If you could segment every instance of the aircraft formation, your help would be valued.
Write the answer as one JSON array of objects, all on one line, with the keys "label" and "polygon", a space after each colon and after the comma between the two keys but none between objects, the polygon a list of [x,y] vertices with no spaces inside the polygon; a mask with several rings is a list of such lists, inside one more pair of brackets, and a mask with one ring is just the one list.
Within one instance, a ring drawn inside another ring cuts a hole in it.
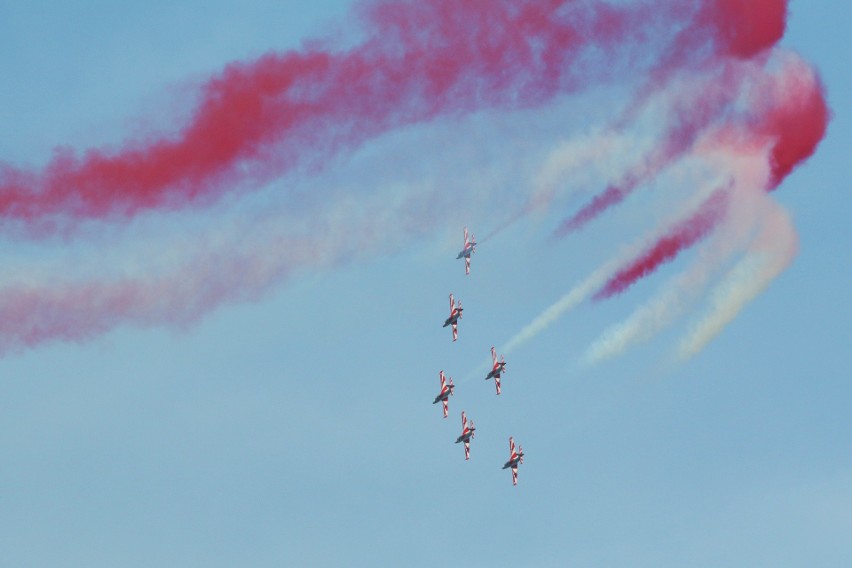
[{"label": "aircraft formation", "polygon": [[[454,395],[455,386],[451,377],[447,378],[442,369],[439,373],[440,390],[434,399],[433,404],[442,403],[443,411],[443,417],[447,419],[449,412],[449,398]],[[501,469],[511,469],[513,486],[518,484],[518,466],[523,463],[524,452],[521,446],[515,447],[514,438],[510,436],[509,441],[510,456]],[[501,395],[501,377],[506,371],[506,360],[501,354],[499,360],[495,347],[491,346],[492,366],[484,380],[494,379],[497,395]],[[462,431],[454,443],[464,443],[465,460],[470,460],[470,442],[475,436],[475,428],[472,420],[468,420],[465,411],[461,411]],[[442,327],[452,326],[452,341],[456,343],[458,336],[458,324],[462,316],[463,309],[460,300],[457,304],[452,292],[449,296],[450,304],[450,312]],[[470,275],[471,254],[475,253],[476,243],[475,238],[472,234],[469,236],[467,227],[464,227],[464,245],[462,249],[457,255],[456,259],[465,259],[465,274]]]}]

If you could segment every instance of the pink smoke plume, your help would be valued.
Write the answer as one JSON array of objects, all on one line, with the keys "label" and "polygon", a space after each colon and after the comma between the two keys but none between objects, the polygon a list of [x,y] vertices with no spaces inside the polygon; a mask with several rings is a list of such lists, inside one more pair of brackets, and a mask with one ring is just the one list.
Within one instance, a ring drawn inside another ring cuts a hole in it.
[{"label": "pink smoke plume", "polygon": [[[667,132],[656,152],[618,184],[609,186],[572,216],[561,223],[554,232],[554,237],[560,237],[580,228],[609,208],[618,204],[643,183],[655,177],[660,171],[685,153],[714,126],[721,131],[736,130],[740,139],[769,141],[771,176],[766,191],[774,190],[803,161],[812,155],[825,134],[830,116],[823,86],[809,67],[799,62],[779,74],[768,73],[762,67],[730,65],[722,58],[715,64],[723,69],[722,80],[698,95],[691,95],[689,108],[674,103],[670,118],[674,127]],[[656,244],[646,255],[636,259],[594,296],[596,300],[612,297],[705,237],[719,220],[717,216],[706,217],[699,211],[692,225],[680,225]],[[748,28],[743,22],[731,24],[724,32],[730,50],[721,54],[742,58],[756,55],[781,37],[785,24],[786,7],[784,2],[773,0],[742,6],[741,14],[752,17],[755,9],[767,9],[771,17]],[[738,100],[733,94],[750,82],[756,83],[758,88],[751,98],[746,116],[735,110]],[[729,9],[738,6],[738,2],[719,2],[711,12],[724,19],[730,15]]]},{"label": "pink smoke plume", "polygon": [[[588,349],[585,362],[593,363],[620,353],[630,344],[647,339],[672,322],[683,307],[684,299],[699,291],[708,278],[740,255],[744,256],[714,291],[710,309],[680,346],[678,358],[682,361],[696,354],[790,263],[796,251],[796,236],[788,215],[771,199],[770,194],[780,182],[813,153],[825,133],[830,116],[823,85],[814,70],[791,52],[777,50],[771,57],[742,68],[740,90],[729,94],[740,106],[698,136],[689,153],[691,158],[704,161],[730,183],[725,190],[717,190],[687,219],[672,226],[650,246],[615,261],[615,268],[602,267],[599,271],[607,275],[592,298],[598,300],[617,294],[720,228],[724,229],[709,250],[704,249],[687,272],[669,283],[661,294],[636,310],[630,318],[609,330]],[[530,332],[519,334],[525,342],[556,319],[552,314],[560,313],[582,301],[588,286],[576,287],[570,304],[561,299],[543,312]],[[762,242],[757,255],[753,244]]]},{"label": "pink smoke plume", "polygon": [[[786,66],[779,75],[761,75],[757,80],[763,87],[758,93],[751,120],[745,120],[746,128],[736,127],[738,137],[755,142],[768,141],[771,177],[765,190],[774,190],[792,170],[813,153],[826,131],[829,114],[822,85],[809,68],[798,62]],[[672,260],[682,251],[694,245],[708,235],[722,218],[727,205],[723,193],[717,192],[706,201],[690,219],[675,226],[650,249],[634,260],[617,274],[593,297],[597,300],[608,298],[623,291],[639,279],[651,273],[664,263]],[[734,122],[724,126],[719,136],[728,136],[728,129]],[[724,144],[725,140],[716,140],[716,144]],[[727,145],[733,145],[734,140],[728,140]],[[608,205],[619,200],[613,199]]]},{"label": "pink smoke plume", "polygon": [[[678,71],[696,63],[695,54],[706,40],[705,32],[714,38],[712,54],[702,62],[710,72],[700,85],[701,90],[684,97],[676,92],[669,104],[668,125],[657,149],[625,179],[607,187],[556,228],[552,236],[559,238],[577,230],[610,208],[620,203],[639,187],[655,177],[660,171],[685,154],[708,127],[725,118],[737,101],[730,94],[739,89],[746,76],[741,69],[727,63],[732,58],[736,61],[758,55],[776,44],[782,38],[786,23],[786,0],[719,0],[705,3],[681,33],[674,45],[672,53],[661,61],[652,74],[652,78],[616,124],[622,124],[632,118],[639,108],[653,95],[665,90],[665,83],[673,79]],[[713,73],[714,68],[722,72]]]},{"label": "pink smoke plume", "polygon": [[558,228],[554,231],[554,237],[560,237],[577,230],[607,209],[623,201],[626,196],[636,187],[640,180],[632,176],[620,184],[608,186],[605,191],[597,195],[588,203],[579,210],[576,214],[562,222]]},{"label": "pink smoke plume", "polygon": [[772,178],[768,189],[776,189],[792,171],[813,154],[826,132],[830,116],[823,84],[813,71],[802,60],[792,64],[789,72],[769,77],[760,91],[755,94],[757,110],[753,131],[759,136],[772,140],[770,161],[772,173]]},{"label": "pink smoke plume", "polygon": [[[78,341],[89,339],[127,322],[140,326],[162,324],[183,327],[196,321],[212,308],[226,301],[245,301],[255,298],[267,290],[272,283],[287,279],[307,265],[339,256],[342,252],[327,249],[323,244],[309,238],[253,243],[253,248],[243,246],[225,251],[195,250],[178,266],[166,270],[126,277],[68,278],[60,275],[36,284],[11,283],[0,287],[0,353],[13,352],[51,340]],[[256,255],[259,244],[262,248],[263,255]],[[288,251],[274,254],[275,249]]]},{"label": "pink smoke plume", "polygon": [[[801,163],[812,155],[825,134],[830,116],[823,87],[818,81],[809,81],[809,73],[803,69],[804,74],[782,88],[768,84],[769,89],[791,99],[763,101],[763,107],[755,109],[759,114],[749,126],[752,130],[748,135],[774,139],[771,161],[773,176],[768,190],[775,189]],[[731,107],[736,101],[732,99],[710,101],[705,95],[696,100],[689,112],[701,119],[684,124],[678,117],[679,129],[668,136],[656,154],[620,183],[608,186],[603,192],[595,196],[575,214],[562,222],[554,232],[554,237],[561,237],[579,229],[611,207],[620,203],[641,184],[650,180],[665,167],[684,154],[699,138],[703,130],[711,126],[716,119],[722,118],[726,106]]]},{"label": "pink smoke plume", "polygon": [[[812,69],[802,62],[789,73],[773,74],[769,63],[786,26],[787,0],[638,0],[631,2],[548,0],[389,0],[364,2],[356,8],[365,40],[347,49],[316,41],[298,50],[230,64],[203,84],[184,124],[171,133],[128,135],[117,148],[59,149],[41,169],[0,163],[0,217],[38,238],[93,220],[120,226],[145,212],[198,212],[226,194],[248,191],[286,174],[317,174],[334,158],[390,131],[444,117],[455,119],[483,111],[507,113],[540,108],[564,96],[608,84],[637,86],[615,128],[644,126],[634,118],[654,104],[661,110],[652,149],[620,177],[599,184],[607,189],[556,228],[558,237],[578,229],[658,176],[709,136],[769,146],[773,189],[817,148],[830,118],[823,88]],[[30,346],[52,338],[81,339],[102,333],[122,323],[184,325],[225,301],[244,301],[287,279],[295,270],[338,263],[352,255],[356,244],[374,255],[382,236],[377,219],[390,216],[409,234],[425,234],[435,226],[422,213],[449,208],[450,196],[427,193],[381,200],[369,214],[354,215],[346,230],[309,238],[269,229],[285,252],[267,245],[245,250],[227,243],[217,251],[188,253],[166,271],[141,270],[128,277],[96,275],[80,279],[50,278],[35,282],[0,282],[0,312],[5,314],[0,343]],[[729,205],[722,190],[713,194],[692,216],[667,230],[659,241],[617,270],[595,297],[599,300],[620,292],[710,233]],[[296,195],[323,226],[334,228],[338,212],[330,212],[332,196],[315,187]],[[483,242],[529,212],[550,205],[549,197],[527,205],[483,238]],[[300,220],[289,209],[270,228]],[[249,281],[233,276],[243,271]]]},{"label": "pink smoke plume", "polygon": [[606,299],[625,290],[639,279],[653,272],[661,265],[675,258],[678,253],[705,238],[723,217],[728,204],[728,195],[726,189],[717,190],[702,203],[694,214],[687,219],[677,224],[658,240],[654,245],[609,279],[606,283],[592,298],[596,300]]},{"label": "pink smoke plume", "polygon": [[493,107],[514,108],[540,104],[559,94],[585,88],[620,71],[617,62],[652,32],[681,27],[673,63],[700,58],[702,49],[718,54],[748,56],[773,44],[783,32],[785,3],[776,1],[714,0],[696,11],[675,0],[614,6],[602,2],[576,3],[559,0],[433,0],[365,3],[360,9],[369,39],[348,51],[333,51],[317,47],[281,54],[269,54],[255,61],[231,64],[202,87],[199,104],[186,125],[178,133],[143,142],[129,142],[121,149],[60,150],[42,170],[27,170],[5,165],[0,170],[0,215],[32,222],[46,217],[103,218],[118,215],[130,216],[146,209],[181,206],[214,198],[241,182],[260,183],[306,162],[321,164],[325,157],[395,127],[425,121],[440,115]]}]

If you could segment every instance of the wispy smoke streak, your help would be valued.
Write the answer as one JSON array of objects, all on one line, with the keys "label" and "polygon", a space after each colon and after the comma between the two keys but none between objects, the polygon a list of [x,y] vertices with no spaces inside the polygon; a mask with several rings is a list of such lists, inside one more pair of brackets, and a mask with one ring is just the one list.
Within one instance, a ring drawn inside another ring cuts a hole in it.
[{"label": "wispy smoke streak", "polygon": [[[623,257],[628,257],[635,254],[635,250],[628,250],[617,258],[601,266],[580,283],[575,286],[567,293],[545,309],[528,324],[506,342],[500,349],[501,353],[508,354],[528,342],[554,324],[563,316],[589,298],[593,291],[606,282],[623,262]],[[469,374],[468,378],[478,375],[482,369],[487,368],[485,364]]]},{"label": "wispy smoke streak", "polygon": [[529,341],[552,325],[562,316],[588,298],[592,291],[608,278],[611,273],[613,265],[607,265],[597,270],[585,280],[576,286],[540,314],[514,336],[505,343],[502,352],[509,353]]},{"label": "wispy smoke streak", "polygon": [[737,95],[758,70],[754,64],[720,57],[699,73],[681,72],[675,74],[671,68],[665,82],[654,85],[654,89],[642,91],[615,122],[619,130],[649,114],[663,123],[653,146],[623,175],[596,195],[571,216],[561,222],[553,233],[553,238],[560,238],[580,229],[609,209],[621,203],[639,188],[653,180],[674,163],[688,155],[694,145],[710,128],[730,117],[738,102]]},{"label": "wispy smoke streak", "polygon": [[[555,323],[566,313],[574,308],[587,299],[591,292],[605,280],[610,272],[607,267],[603,267],[594,273],[546,309],[515,335],[507,341],[505,345],[498,350],[503,354],[507,355],[529,341]],[[466,376],[465,382],[482,375],[490,366],[490,362],[485,362]]]},{"label": "wispy smoke streak", "polygon": [[624,321],[609,328],[588,348],[583,358],[585,363],[594,364],[621,354],[631,345],[651,338],[672,323],[704,293],[708,281],[722,270],[732,257],[745,249],[754,238],[755,209],[761,208],[755,202],[761,203],[766,197],[761,195],[769,176],[765,151],[726,147],[716,148],[707,146],[702,149],[705,159],[712,163],[714,168],[732,174],[733,179],[729,189],[731,202],[728,208],[728,213],[714,237],[698,254],[689,267],[682,273],[671,279],[655,297],[639,307]]},{"label": "wispy smoke streak", "polygon": [[[223,303],[252,301],[261,297],[274,286],[317,269],[332,268],[370,256],[380,248],[393,253],[402,245],[388,241],[380,226],[399,221],[415,234],[432,228],[422,220],[420,200],[436,201],[430,184],[420,187],[406,186],[406,199],[389,207],[390,198],[381,194],[368,203],[340,199],[319,218],[292,219],[284,225],[276,212],[252,215],[249,219],[239,218],[193,235],[181,235],[181,242],[160,242],[103,244],[98,260],[69,259],[52,267],[52,273],[31,278],[20,271],[0,270],[0,355],[54,340],[83,341],[127,323],[139,326],[163,325],[180,328],[192,324]],[[109,264],[101,270],[91,264]]]},{"label": "wispy smoke streak", "polygon": [[[773,251],[764,235],[760,254],[750,250],[746,258],[729,273],[724,282],[713,294],[715,308],[682,343],[679,353],[681,359],[694,356],[790,263],[795,253],[795,233],[786,215],[766,199],[741,197],[728,209],[730,220],[726,233],[719,240],[724,243],[721,251],[701,256],[689,270],[677,278],[654,300],[640,307],[624,322],[610,329],[591,345],[583,358],[589,364],[622,353],[630,344],[649,338],[666,326],[683,311],[684,304],[693,300],[709,278],[724,261],[744,246],[742,240],[757,223],[761,223],[767,208],[772,210],[770,226],[777,248]],[[810,156],[824,134],[829,115],[822,86],[812,70],[804,62],[788,53],[778,55],[779,70],[771,74],[751,72],[747,79],[749,86],[747,104],[751,118],[741,123],[730,123],[706,136],[706,141],[725,152],[724,160],[716,166],[735,175],[738,195],[747,196],[765,189],[771,190],[803,160]],[[641,270],[649,263],[641,261],[661,256],[648,253],[631,265],[635,270],[624,270],[601,291],[613,289],[612,283],[620,277],[631,283],[648,272]],[[729,128],[740,124],[760,125],[750,131],[737,130],[734,136]],[[707,142],[698,144],[700,152],[707,149]],[[684,247],[676,247],[670,258]],[[764,145],[768,146],[768,153],[759,149]],[[703,229],[697,233],[699,240],[704,233]]]},{"label": "wispy smoke streak", "polygon": [[680,344],[677,353],[679,360],[686,360],[699,352],[732,321],[746,305],[768,287],[771,282],[790,265],[798,249],[798,239],[789,216],[781,207],[774,203],[767,201],[768,212],[764,227],[744,259],[731,270],[713,292],[710,301],[710,310],[691,330]]},{"label": "wispy smoke streak", "polygon": [[703,291],[708,280],[716,271],[724,260],[730,253],[730,249],[721,254],[703,251],[699,253],[699,258],[683,273],[673,278],[655,298],[638,307],[627,319],[605,331],[587,350],[582,360],[588,364],[594,364],[621,354],[631,345],[651,338],[677,318]]},{"label": "wispy smoke streak", "polygon": [[683,250],[697,243],[711,232],[724,215],[728,204],[728,192],[724,188],[714,192],[698,209],[691,217],[677,224],[658,240],[653,246],[616,273],[606,283],[594,296],[594,300],[602,300],[622,292],[639,279],[653,272],[662,264],[671,260]]},{"label": "wispy smoke streak", "polygon": [[[0,214],[49,230],[52,225],[39,221],[58,216],[70,223],[76,218],[105,218],[134,215],[146,209],[179,207],[207,202],[234,187],[271,179],[308,160],[319,165],[343,148],[350,148],[393,128],[428,121],[440,115],[465,113],[486,108],[526,108],[540,105],[558,95],[585,88],[618,72],[631,44],[676,15],[673,1],[653,8],[646,2],[616,8],[605,4],[571,4],[550,0],[500,0],[463,2],[432,0],[413,2],[369,2],[359,8],[368,40],[345,52],[316,47],[282,54],[269,54],[255,61],[231,64],[204,85],[199,103],[186,126],[176,134],[149,141],[131,142],[118,151],[90,149],[79,155],[71,150],[63,150],[39,172],[7,166],[0,168]],[[609,65],[589,64],[592,54]]]},{"label": "wispy smoke streak", "polygon": [[[164,246],[148,254],[110,262],[137,266],[133,271],[110,266],[71,276],[64,269],[76,260],[70,252],[60,262],[30,263],[22,272],[0,270],[0,353],[54,339],[83,340],[125,323],[187,325],[223,302],[250,300],[303,270],[334,267],[368,255],[391,254],[411,239],[434,231],[438,212],[452,211],[456,200],[474,207],[506,195],[506,169],[463,185],[434,184],[414,193],[404,178],[397,193],[368,182],[336,193],[319,183],[292,187],[341,165],[331,159],[412,125],[423,128],[439,119],[459,124],[471,114],[537,112],[571,94],[616,84],[625,110],[610,125],[584,125],[591,133],[543,148],[520,148],[533,163],[543,163],[538,175],[515,181],[511,202],[520,205],[479,241],[486,242],[524,216],[575,205],[575,198],[590,199],[556,228],[555,236],[565,236],[625,200],[632,192],[658,181],[680,162],[703,152],[702,144],[761,150],[769,175],[754,187],[770,191],[812,154],[825,133],[830,114],[822,85],[808,63],[775,47],[786,26],[786,0],[637,0],[627,3],[555,0],[403,0],[365,2],[356,9],[366,40],[346,50],[313,41],[304,49],[231,64],[203,85],[185,124],[174,132],[144,137],[130,134],[119,148],[59,150],[42,169],[0,164],[0,215],[6,236],[25,234],[47,249],[58,232],[75,247],[137,237],[128,220],[148,228],[141,240],[156,238],[158,215],[218,215],[216,207],[226,193],[236,201],[285,174],[292,183],[282,184],[270,211],[235,222],[225,214],[223,236],[212,228],[183,247]],[[501,351],[517,349],[586,299],[614,296],[711,234],[721,219],[754,213],[728,204],[724,192],[713,194],[691,217],[671,225],[651,248],[606,263],[512,337]],[[784,254],[770,251],[768,259],[730,273],[730,287],[716,293],[718,309],[694,330],[686,353],[701,345],[763,287],[741,283],[748,269],[763,283],[782,270]],[[661,305],[649,307],[663,320],[671,317]],[[401,160],[386,160],[383,169],[402,169]],[[397,232],[392,244],[386,243],[389,225]],[[489,143],[482,135],[468,145]],[[640,83],[638,94],[623,88]]]}]

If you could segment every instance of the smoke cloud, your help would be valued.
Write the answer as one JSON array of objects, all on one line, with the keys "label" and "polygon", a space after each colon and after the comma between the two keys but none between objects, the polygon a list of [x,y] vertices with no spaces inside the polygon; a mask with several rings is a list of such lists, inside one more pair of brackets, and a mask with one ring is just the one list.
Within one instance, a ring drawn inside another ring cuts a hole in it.
[{"label": "smoke cloud", "polygon": [[[831,119],[822,84],[812,66],[776,45],[786,29],[786,0],[572,2],[565,0],[385,0],[358,3],[353,20],[363,41],[349,47],[314,41],[297,50],[229,64],[202,84],[185,121],[170,132],[128,133],[123,144],[107,148],[62,147],[40,168],[0,162],[0,211],[4,237],[22,251],[36,248],[37,255],[8,253],[0,277],[0,354],[52,340],[85,340],[124,324],[186,326],[223,303],[252,300],[299,274],[398,251],[405,244],[461,222],[452,206],[459,201],[491,211],[497,197],[513,206],[480,241],[485,242],[530,214],[557,213],[565,218],[553,229],[553,238],[566,238],[616,207],[648,207],[632,197],[689,160],[703,161],[736,187],[699,195],[708,179],[686,179],[674,203],[698,195],[703,201],[624,256],[599,262],[600,267],[509,340],[503,351],[515,350],[586,299],[603,300],[618,295],[692,247],[727,239],[739,244],[709,269],[693,267],[672,288],[678,290],[740,253],[746,256],[712,294],[712,311],[696,324],[679,352],[694,355],[792,260],[795,233],[782,211],[767,216],[744,205],[744,180],[730,159],[714,160],[720,148],[736,148],[766,175],[752,184],[766,198],[815,151]],[[613,99],[616,113],[559,131],[576,98],[602,92]],[[360,184],[338,183],[367,151],[385,151],[380,175],[358,177]],[[786,243],[778,249],[730,235],[756,231],[757,224]],[[674,318],[664,295],[650,311],[666,322]],[[79,262],[104,249],[102,263]],[[538,120],[544,124],[522,136],[526,125]],[[488,130],[483,123],[504,124],[505,131]],[[397,229],[391,246],[384,229]]]}]

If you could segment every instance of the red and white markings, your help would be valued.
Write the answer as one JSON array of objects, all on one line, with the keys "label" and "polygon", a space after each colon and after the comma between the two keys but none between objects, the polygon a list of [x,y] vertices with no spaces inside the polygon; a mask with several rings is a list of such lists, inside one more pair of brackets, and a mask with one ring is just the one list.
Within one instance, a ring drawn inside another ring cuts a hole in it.
[{"label": "red and white markings", "polygon": [[471,233],[469,238],[467,227],[464,227],[464,245],[462,251],[457,256],[457,258],[464,258],[465,262],[465,274],[470,275],[470,259],[475,250],[476,245],[475,238]]},{"label": "red and white markings", "polygon": [[454,343],[458,337],[458,321],[462,316],[463,309],[460,300],[457,306],[456,305],[452,292],[449,296],[450,300],[450,314],[443,326],[451,325],[453,339]]},{"label": "red and white markings", "polygon": [[508,461],[504,464],[503,469],[511,468],[513,485],[517,485],[518,471],[518,466],[523,463],[523,457],[524,455],[522,446],[519,446],[516,452],[513,437],[509,437],[510,457]]},{"label": "red and white markings", "polygon": [[443,417],[448,418],[448,398],[453,395],[454,389],[454,385],[451,377],[447,380],[444,374],[443,370],[440,370],[439,375],[441,388],[433,403],[442,402],[443,408]]},{"label": "red and white markings", "polygon": [[501,394],[501,383],[500,381],[502,373],[506,373],[506,363],[504,358],[501,354],[500,360],[498,362],[496,350],[492,345],[491,351],[492,359],[492,369],[486,377],[486,380],[493,377],[495,380],[496,392],[497,396]]},{"label": "red and white markings", "polygon": [[465,460],[469,460],[470,456],[470,440],[475,437],[475,428],[472,420],[468,421],[464,411],[462,411],[462,434],[457,438],[456,443],[463,442],[465,453]]}]

